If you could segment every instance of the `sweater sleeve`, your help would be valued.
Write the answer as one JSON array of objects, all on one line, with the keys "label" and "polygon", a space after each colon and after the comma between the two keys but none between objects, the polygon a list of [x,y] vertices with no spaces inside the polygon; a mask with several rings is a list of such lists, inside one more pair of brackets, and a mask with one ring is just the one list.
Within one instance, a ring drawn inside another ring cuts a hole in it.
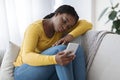
[{"label": "sweater sleeve", "polygon": [[70,34],[74,37],[78,37],[78,36],[83,34],[87,31],[91,29],[92,29],[92,24],[91,23],[86,21],[87,20],[79,20],[78,23],[74,29],[70,32],[67,34]]},{"label": "sweater sleeve", "polygon": [[48,55],[44,55],[36,52],[35,50],[37,46],[39,38],[40,38],[40,32],[38,28],[36,27],[38,26],[32,25],[26,30],[23,43],[22,48],[22,59],[23,63],[30,64],[28,65],[36,66],[47,65],[56,64],[55,57],[55,55],[50,55],[52,56]]}]

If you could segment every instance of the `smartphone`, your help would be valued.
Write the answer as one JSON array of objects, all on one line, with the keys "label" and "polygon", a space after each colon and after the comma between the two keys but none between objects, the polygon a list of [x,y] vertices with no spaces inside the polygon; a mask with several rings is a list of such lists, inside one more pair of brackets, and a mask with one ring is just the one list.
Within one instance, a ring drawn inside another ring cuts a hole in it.
[{"label": "smartphone", "polygon": [[[71,53],[75,54],[78,48],[79,44],[75,43],[68,43],[67,48],[64,50],[68,52],[69,51],[71,51]],[[72,54],[67,54],[70,55]]]}]

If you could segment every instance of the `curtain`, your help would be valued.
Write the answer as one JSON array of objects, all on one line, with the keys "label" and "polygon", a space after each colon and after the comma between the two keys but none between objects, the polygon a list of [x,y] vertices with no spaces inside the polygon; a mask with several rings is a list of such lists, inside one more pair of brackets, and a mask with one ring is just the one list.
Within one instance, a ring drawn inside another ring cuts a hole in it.
[{"label": "curtain", "polygon": [[54,2],[55,4],[54,0],[0,0],[0,49],[5,49],[7,46],[9,42],[10,41],[11,41],[19,45],[20,45],[23,38],[26,27],[34,21],[39,20],[37,19],[41,19],[48,14],[53,11],[54,7]]}]

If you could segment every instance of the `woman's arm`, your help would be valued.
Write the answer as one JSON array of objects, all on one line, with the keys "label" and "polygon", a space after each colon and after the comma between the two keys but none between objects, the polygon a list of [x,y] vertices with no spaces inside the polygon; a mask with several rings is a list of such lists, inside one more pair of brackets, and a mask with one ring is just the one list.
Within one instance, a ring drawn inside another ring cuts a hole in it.
[{"label": "woman's arm", "polygon": [[77,24],[74,28],[75,29],[70,30],[70,32],[65,36],[55,43],[53,46],[61,44],[66,44],[71,41],[75,38],[83,34],[89,30],[92,29],[92,24],[91,23],[86,21],[87,20],[79,20]]},{"label": "woman's arm", "polygon": [[92,29],[92,24],[89,22],[85,20],[79,20],[76,26],[73,30],[68,33],[69,34],[73,36],[75,38],[83,34],[89,30]]},{"label": "woman's arm", "polygon": [[37,48],[39,37],[40,39],[40,31],[38,30],[40,30],[38,26],[35,24],[33,25],[32,25],[26,30],[22,46],[21,50],[22,58],[23,63],[24,63],[34,66],[47,65],[56,64],[55,57],[55,55],[50,55],[52,56],[47,55],[43,55],[39,53],[38,53],[34,50]]}]

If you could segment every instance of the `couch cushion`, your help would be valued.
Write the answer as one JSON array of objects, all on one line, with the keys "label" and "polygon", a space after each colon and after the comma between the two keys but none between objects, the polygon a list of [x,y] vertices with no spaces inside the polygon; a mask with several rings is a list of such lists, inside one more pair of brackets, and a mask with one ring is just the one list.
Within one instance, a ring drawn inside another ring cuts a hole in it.
[{"label": "couch cushion", "polygon": [[20,48],[18,46],[11,42],[9,42],[9,46],[5,53],[4,58],[3,56],[3,60],[1,66],[0,80],[14,80],[13,73],[14,66],[13,63],[15,61],[18,54]]},{"label": "couch cushion", "polygon": [[93,62],[88,73],[88,79],[86,80],[120,80],[120,35],[114,34],[107,34],[104,38],[97,52]]}]

